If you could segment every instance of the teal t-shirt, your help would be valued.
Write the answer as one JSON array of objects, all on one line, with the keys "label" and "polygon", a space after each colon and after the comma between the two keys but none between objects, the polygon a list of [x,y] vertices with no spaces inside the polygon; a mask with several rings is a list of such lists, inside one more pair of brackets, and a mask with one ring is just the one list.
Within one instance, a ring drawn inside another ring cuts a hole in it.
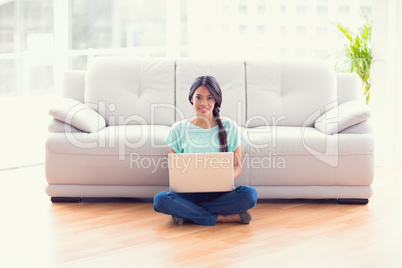
[{"label": "teal t-shirt", "polygon": [[[219,126],[216,126],[210,129],[205,129],[195,126],[186,119],[175,123],[171,128],[168,135],[164,141],[177,153],[211,153],[220,151],[220,144],[218,134],[219,130]],[[230,152],[234,151],[241,143],[244,139],[237,124],[231,120],[221,119],[223,126],[227,132],[228,150]]]}]

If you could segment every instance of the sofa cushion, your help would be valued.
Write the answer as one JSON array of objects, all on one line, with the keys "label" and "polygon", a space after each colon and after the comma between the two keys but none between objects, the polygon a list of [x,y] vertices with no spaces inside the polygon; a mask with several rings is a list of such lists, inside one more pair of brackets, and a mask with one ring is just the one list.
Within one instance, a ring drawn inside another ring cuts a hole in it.
[{"label": "sofa cushion", "polygon": [[70,132],[81,133],[82,131],[76,128],[69,124],[68,124],[56,119],[53,119],[49,122],[48,127],[48,132],[51,133],[59,133]]},{"label": "sofa cushion", "polygon": [[97,105],[97,110],[106,120],[108,126],[123,125],[139,125],[143,124],[162,125],[171,125],[174,123],[175,73],[175,61],[166,59],[150,58],[145,59],[125,57],[100,57],[95,59],[86,73],[85,103],[93,103]]},{"label": "sofa cushion", "polygon": [[352,126],[367,120],[371,117],[371,112],[367,105],[366,105],[360,101],[349,101],[329,110],[319,117],[315,122],[314,126],[319,130],[324,133],[331,135],[342,131]]},{"label": "sofa cushion", "polygon": [[245,140],[242,144],[242,154],[243,171],[237,180],[242,183],[255,186],[268,185],[369,185],[372,179],[373,171],[372,167],[373,157],[373,145],[372,134],[343,134],[327,135],[312,127],[286,127],[266,128],[260,127],[258,128],[245,128]]},{"label": "sofa cushion", "polygon": [[55,184],[90,185],[168,185],[168,169],[167,163],[168,147],[163,140],[167,135],[170,127],[158,125],[154,126],[144,126],[130,125],[128,126],[117,126],[107,127],[96,133],[50,133],[46,143],[46,174],[48,183]]},{"label": "sofa cushion", "polygon": [[169,149],[164,140],[169,131],[170,127],[166,126],[156,125],[152,126],[148,125],[141,126],[137,125],[130,125],[128,126],[115,126],[107,127],[96,133],[50,133],[46,145],[47,151],[52,152],[68,154],[85,155],[109,155],[118,156],[121,160],[134,155],[167,155]]},{"label": "sofa cushion", "polygon": [[279,155],[283,156],[290,155],[310,155],[319,157],[325,155],[329,156],[363,154],[372,154],[374,149],[371,134],[363,134],[359,135],[347,134],[327,135],[312,127],[259,127],[255,128],[243,128],[243,134],[245,139],[242,145],[242,150],[243,154],[248,154],[254,156],[258,156]]},{"label": "sofa cushion", "polygon": [[323,113],[324,109],[333,103],[337,98],[336,77],[335,73],[331,67],[321,62],[271,62],[265,61],[251,60],[246,62],[247,100],[247,122],[243,125],[247,127],[268,126],[312,126],[317,118]]},{"label": "sofa cushion", "polygon": [[79,130],[86,132],[96,132],[104,128],[106,125],[105,119],[98,113],[90,107],[74,99],[68,98],[63,98],[55,102],[53,107],[49,110],[49,114],[56,119],[63,122],[71,125]]},{"label": "sofa cushion", "polygon": [[345,134],[372,134],[373,132],[373,127],[371,122],[369,121],[372,119],[368,119],[368,120],[362,122],[349,127],[341,131],[340,133]]}]

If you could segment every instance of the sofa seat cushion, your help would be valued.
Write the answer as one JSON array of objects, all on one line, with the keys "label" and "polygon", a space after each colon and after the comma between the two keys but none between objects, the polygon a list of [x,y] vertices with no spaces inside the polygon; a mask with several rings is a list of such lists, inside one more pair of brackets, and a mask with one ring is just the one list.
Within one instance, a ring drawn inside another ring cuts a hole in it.
[{"label": "sofa seat cushion", "polygon": [[46,145],[47,151],[57,153],[87,155],[110,155],[119,156],[120,160],[132,154],[147,155],[166,155],[168,152],[168,146],[163,142],[169,131],[170,127],[161,125],[156,125],[152,126],[148,125],[130,125],[126,126],[113,126],[107,127],[96,133],[50,133]]},{"label": "sofa seat cushion", "polygon": [[[292,185],[349,185],[358,186],[371,184],[373,176],[373,147],[372,134],[343,134],[327,135],[311,127],[306,128],[296,127],[277,127],[275,128],[242,128],[245,140],[242,144],[243,162],[243,172],[235,182],[255,186]],[[96,133],[50,133],[47,142],[46,167],[46,177],[49,184],[98,185],[162,186],[168,186],[169,179],[167,162],[168,146],[163,142],[171,127],[158,125],[154,126],[130,126],[108,127]]]},{"label": "sofa seat cushion", "polygon": [[293,127],[279,126],[277,127],[268,127],[242,128],[242,132],[245,139],[242,145],[242,150],[243,154],[256,155],[267,155],[271,154],[282,155],[344,155],[367,154],[372,154],[374,149],[373,147],[372,134],[366,134],[356,135],[344,133],[346,134],[327,135],[312,127]]},{"label": "sofa seat cushion", "polygon": [[168,174],[167,161],[168,147],[163,141],[171,127],[158,125],[154,126],[144,126],[130,125],[128,126],[117,126],[107,127],[97,133],[50,133],[46,145],[47,150],[46,157],[46,177],[49,184],[66,185],[119,185],[142,186],[168,186]]},{"label": "sofa seat cushion", "polygon": [[248,184],[253,186],[302,185],[341,185],[366,186],[372,184],[373,174],[373,139],[371,134],[343,134],[327,135],[312,127],[286,127],[264,128],[243,128],[245,139],[242,145],[243,160],[243,171],[237,180],[242,184]]}]

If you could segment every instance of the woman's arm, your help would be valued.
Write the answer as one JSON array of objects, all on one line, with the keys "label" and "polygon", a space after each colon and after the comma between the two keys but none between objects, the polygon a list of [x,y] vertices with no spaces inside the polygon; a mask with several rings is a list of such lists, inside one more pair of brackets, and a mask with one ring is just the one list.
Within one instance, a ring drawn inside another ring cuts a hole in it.
[{"label": "woman's arm", "polygon": [[170,146],[169,148],[169,153],[176,153]]},{"label": "woman's arm", "polygon": [[235,179],[241,174],[242,170],[242,161],[241,146],[239,146],[233,151],[234,155],[234,179]]}]

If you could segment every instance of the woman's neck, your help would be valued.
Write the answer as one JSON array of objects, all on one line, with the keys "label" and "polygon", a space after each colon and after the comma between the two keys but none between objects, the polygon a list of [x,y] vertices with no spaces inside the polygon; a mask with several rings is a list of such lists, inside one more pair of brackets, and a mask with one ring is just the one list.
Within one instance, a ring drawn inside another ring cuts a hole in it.
[{"label": "woman's neck", "polygon": [[189,119],[188,121],[192,124],[198,127],[205,129],[209,129],[214,127],[217,126],[217,123],[214,118],[208,118],[204,117],[194,116],[194,117]]}]

